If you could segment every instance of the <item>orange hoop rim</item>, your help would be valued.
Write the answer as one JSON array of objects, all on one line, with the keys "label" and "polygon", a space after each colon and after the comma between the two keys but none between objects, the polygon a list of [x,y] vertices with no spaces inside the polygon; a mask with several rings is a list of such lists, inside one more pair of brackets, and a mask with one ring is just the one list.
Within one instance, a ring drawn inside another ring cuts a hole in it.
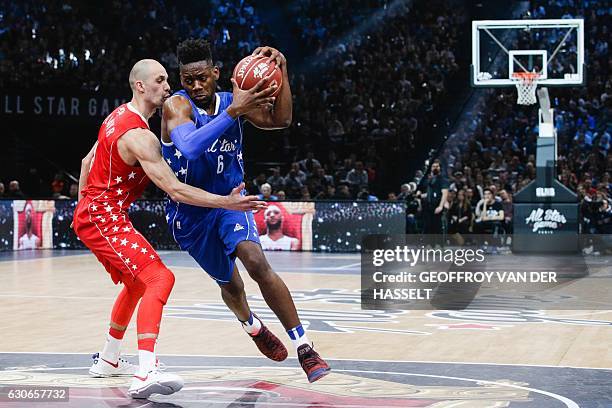
[{"label": "orange hoop rim", "polygon": [[541,75],[540,73],[532,72],[516,72],[512,73],[512,79],[513,79],[524,82],[533,82],[537,80]]}]

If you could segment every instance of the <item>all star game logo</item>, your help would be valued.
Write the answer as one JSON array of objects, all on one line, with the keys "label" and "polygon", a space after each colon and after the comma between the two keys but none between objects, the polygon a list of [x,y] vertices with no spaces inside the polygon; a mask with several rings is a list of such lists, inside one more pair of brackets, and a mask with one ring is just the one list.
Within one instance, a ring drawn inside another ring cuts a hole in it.
[{"label": "all star game logo", "polygon": [[561,228],[567,221],[565,216],[555,209],[545,209],[540,208],[532,210],[529,216],[525,219],[525,223],[531,228],[533,232],[540,234],[553,234],[553,232]]}]

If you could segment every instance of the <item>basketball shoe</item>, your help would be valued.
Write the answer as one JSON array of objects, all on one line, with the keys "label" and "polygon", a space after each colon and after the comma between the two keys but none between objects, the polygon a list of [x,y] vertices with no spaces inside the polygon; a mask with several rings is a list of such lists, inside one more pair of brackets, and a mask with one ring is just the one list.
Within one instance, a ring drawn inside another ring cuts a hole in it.
[{"label": "basketball shoe", "polygon": [[156,368],[150,371],[143,378],[135,374],[131,385],[127,392],[132,398],[139,399],[145,399],[154,394],[169,395],[179,391],[183,387],[184,383],[183,379],[179,376],[175,374],[163,372]]},{"label": "basketball shoe", "polygon": [[89,370],[89,374],[93,377],[99,378],[125,376],[131,376],[135,374],[137,370],[137,366],[132,364],[128,361],[120,357],[118,359],[117,363],[113,363],[100,357],[99,353],[95,353],[92,357],[93,361],[92,365]]},{"label": "basketball shoe", "polygon": [[309,344],[303,344],[297,348],[298,358],[300,363],[307,376],[309,382],[312,383],[327,375],[332,370],[329,366]]},{"label": "basketball shoe", "polygon": [[288,355],[288,351],[282,342],[262,323],[262,326],[257,335],[251,337],[262,354],[274,361],[280,362],[286,359]]}]

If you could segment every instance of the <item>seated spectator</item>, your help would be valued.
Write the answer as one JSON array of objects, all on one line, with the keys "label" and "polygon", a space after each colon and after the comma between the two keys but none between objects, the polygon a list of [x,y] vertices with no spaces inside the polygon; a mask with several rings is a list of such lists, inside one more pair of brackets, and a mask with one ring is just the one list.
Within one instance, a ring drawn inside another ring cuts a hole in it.
[{"label": "seated spectator", "polygon": [[335,197],[334,198],[341,200],[347,200],[352,198],[348,185],[344,184],[342,184],[338,186],[337,185]]},{"label": "seated spectator", "polygon": [[463,235],[468,234],[472,221],[472,207],[466,196],[466,191],[462,189],[457,192],[455,199],[452,202],[449,212],[449,233]]},{"label": "seated spectator", "polygon": [[482,208],[480,214],[475,221],[474,228],[474,232],[481,234],[490,233],[496,234],[500,232],[500,228],[504,220],[504,211],[501,202],[496,199],[491,190],[488,188],[484,190],[484,196]]},{"label": "seated spectator", "polygon": [[368,183],[368,172],[364,169],[363,162],[357,161],[354,168],[347,174],[346,181],[350,186],[356,190],[366,186],[367,189]]},{"label": "seated spectator", "polygon": [[17,180],[12,180],[14,181],[10,181],[8,194],[6,194],[7,199],[8,198],[15,199],[25,199],[25,194],[21,191],[19,183]]},{"label": "seated spectator", "polygon": [[300,195],[300,200],[308,201],[312,199],[308,188],[307,186],[302,186],[300,190],[301,196]]},{"label": "seated spectator", "polygon": [[280,168],[278,167],[274,167],[270,170],[272,170],[272,175],[267,179],[267,183],[271,185],[273,191],[278,191],[283,189],[284,187],[284,179],[280,174]]},{"label": "seated spectator", "polygon": [[307,152],[307,157],[304,159],[298,162],[299,164],[300,169],[307,174],[312,174],[313,172],[313,168],[316,166],[321,167],[321,166],[320,162],[316,159],[314,158],[314,154],[311,150]]},{"label": "seated spectator", "polygon": [[260,194],[258,194],[258,198],[259,200],[272,201],[277,201],[278,197],[276,195],[272,195],[272,189],[270,185],[271,184],[265,183],[260,187]]},{"label": "seated spectator", "polygon": [[77,183],[73,183],[70,185],[69,194],[70,199],[78,200],[78,185]]},{"label": "seated spectator", "polygon": [[279,190],[276,194],[278,201],[281,201],[286,200],[286,194],[284,190]]},{"label": "seated spectator", "polygon": [[285,178],[284,181],[285,188],[290,198],[299,198],[300,190],[303,186],[303,183],[301,175],[305,176],[303,172],[298,168],[297,163],[293,163],[291,169]]},{"label": "seated spectator", "polygon": [[379,200],[376,196],[371,195],[367,188],[362,188],[357,195],[357,199],[359,200],[372,201],[370,202],[377,201]]},{"label": "seated spectator", "polygon": [[261,173],[254,179],[253,180],[253,187],[257,189],[259,191],[261,191],[261,187],[266,183],[266,178],[265,173]]},{"label": "seated spectator", "polygon": [[397,200],[400,201],[404,201],[407,199],[411,192],[411,186],[407,183],[401,185],[399,195],[397,195]]}]

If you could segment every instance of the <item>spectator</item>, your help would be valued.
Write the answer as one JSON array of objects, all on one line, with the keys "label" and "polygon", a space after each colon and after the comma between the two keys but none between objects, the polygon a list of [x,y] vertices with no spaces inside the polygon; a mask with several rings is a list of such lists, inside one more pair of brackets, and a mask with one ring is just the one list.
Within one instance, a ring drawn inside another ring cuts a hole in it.
[{"label": "spectator", "polygon": [[4,183],[0,182],[0,199],[4,198],[5,196],[5,188]]},{"label": "spectator", "polygon": [[354,168],[347,173],[346,181],[352,188],[356,190],[365,187],[367,188],[368,184],[368,172],[364,169],[363,162],[357,161]]},{"label": "spectator", "polygon": [[316,165],[316,167],[321,167],[321,166],[320,162],[316,159],[314,158],[314,154],[311,150],[307,152],[307,157],[299,162],[299,166],[302,171],[306,174],[308,175],[313,173],[313,169]]},{"label": "spectator", "polygon": [[277,201],[278,197],[274,195],[270,194],[272,193],[272,189],[270,185],[271,184],[265,183],[260,187],[260,194],[258,194],[258,198],[259,200],[272,201]]},{"label": "spectator", "polygon": [[502,206],[504,214],[504,219],[503,224],[505,231],[509,234],[513,232],[513,226],[512,222],[513,214],[513,207],[512,194],[505,190],[501,190],[500,195]]},{"label": "spectator", "polygon": [[466,196],[466,191],[462,189],[456,192],[458,193],[452,203],[449,210],[449,234],[458,235],[457,239],[463,240],[462,236],[468,234],[472,221],[472,207]]},{"label": "spectator", "polygon": [[341,200],[347,200],[351,198],[350,190],[349,189],[348,185],[344,184],[340,184],[342,185],[337,186],[336,191],[335,198]]},{"label": "spectator", "polygon": [[272,175],[267,179],[267,183],[271,185],[273,191],[278,191],[283,189],[284,187],[284,179],[280,174],[280,168],[278,167],[274,167],[270,170],[272,171]]},{"label": "spectator", "polygon": [[285,178],[284,181],[285,188],[290,198],[299,198],[300,191],[303,186],[300,173],[303,174],[299,169],[297,163],[293,163],[289,172]]},{"label": "spectator", "polygon": [[302,186],[300,190],[300,195],[301,193],[300,200],[308,201],[311,200],[311,196],[307,186]]},{"label": "spectator", "polygon": [[15,180],[9,182],[9,191],[7,195],[6,196],[7,198],[16,199],[25,199],[25,195],[23,193],[20,188],[19,182]]},{"label": "spectator", "polygon": [[74,200],[78,200],[78,184],[76,183],[71,183],[69,190],[69,198]]},{"label": "spectator", "polygon": [[504,219],[504,211],[501,202],[496,199],[491,190],[487,188],[484,191],[484,196],[483,207],[479,217],[475,221],[474,228],[474,232],[481,234],[489,233],[496,234],[499,232]]}]

